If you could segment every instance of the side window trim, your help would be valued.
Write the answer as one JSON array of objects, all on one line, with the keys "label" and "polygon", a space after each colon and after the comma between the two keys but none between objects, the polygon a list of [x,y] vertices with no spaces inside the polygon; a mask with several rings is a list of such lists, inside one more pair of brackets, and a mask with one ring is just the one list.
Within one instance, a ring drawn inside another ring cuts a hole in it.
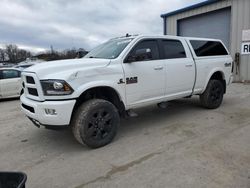
[{"label": "side window trim", "polygon": [[[146,41],[155,41],[157,45],[157,49],[159,54],[159,58],[157,59],[152,60],[152,61],[156,61],[161,60],[161,49],[159,43],[159,39],[155,38],[149,38],[145,39],[142,39],[138,41],[137,42],[129,51],[125,57],[123,61],[123,63],[127,63],[127,60],[129,56],[137,46],[139,43]],[[136,62],[140,62],[142,61],[138,61]]]}]

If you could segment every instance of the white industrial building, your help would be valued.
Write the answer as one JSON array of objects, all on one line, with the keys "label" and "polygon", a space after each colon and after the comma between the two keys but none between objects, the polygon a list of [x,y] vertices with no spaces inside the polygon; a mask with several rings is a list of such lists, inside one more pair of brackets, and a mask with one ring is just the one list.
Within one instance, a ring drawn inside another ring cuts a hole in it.
[{"label": "white industrial building", "polygon": [[163,19],[164,30],[164,34],[194,37],[200,37],[217,38],[223,40],[223,41],[230,51],[232,56],[235,61],[235,67],[234,72],[236,81],[250,81],[250,0],[208,0],[203,2],[171,12],[160,15]]}]

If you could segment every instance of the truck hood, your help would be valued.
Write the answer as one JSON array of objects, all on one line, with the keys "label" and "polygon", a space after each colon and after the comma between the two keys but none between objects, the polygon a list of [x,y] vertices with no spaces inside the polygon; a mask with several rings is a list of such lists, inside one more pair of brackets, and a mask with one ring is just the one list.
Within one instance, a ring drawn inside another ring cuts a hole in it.
[{"label": "truck hood", "polygon": [[41,63],[38,64],[30,67],[24,70],[24,72],[29,72],[36,73],[36,74],[39,78],[40,79],[54,79],[52,78],[56,77],[59,79],[66,79],[69,75],[72,72],[81,71],[89,69],[103,67],[109,64],[111,60],[107,59],[87,58],[82,58],[80,59],[74,59],[64,60],[52,61]]}]

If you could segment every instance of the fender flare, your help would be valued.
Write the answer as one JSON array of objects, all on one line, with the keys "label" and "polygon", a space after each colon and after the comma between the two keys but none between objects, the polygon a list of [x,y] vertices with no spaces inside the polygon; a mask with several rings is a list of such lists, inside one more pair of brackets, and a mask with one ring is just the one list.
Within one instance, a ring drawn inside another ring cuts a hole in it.
[{"label": "fender flare", "polygon": [[205,83],[204,88],[203,88],[201,93],[203,93],[205,90],[209,81],[213,75],[217,72],[220,72],[222,75],[223,80],[225,80],[225,76],[224,72],[222,68],[215,68],[213,69],[212,69],[208,75],[208,77],[206,79]]},{"label": "fender flare", "polygon": [[93,81],[95,82],[90,82],[86,84],[85,84],[78,88],[75,92],[75,98],[76,98],[80,97],[83,93],[90,89],[100,87],[108,87],[114,90],[117,94],[121,102],[122,101],[124,104],[124,105],[126,104],[125,89],[124,87],[124,93],[119,92],[119,89],[120,91],[122,86],[118,86],[121,88],[115,87],[115,84],[113,82],[105,81]]}]

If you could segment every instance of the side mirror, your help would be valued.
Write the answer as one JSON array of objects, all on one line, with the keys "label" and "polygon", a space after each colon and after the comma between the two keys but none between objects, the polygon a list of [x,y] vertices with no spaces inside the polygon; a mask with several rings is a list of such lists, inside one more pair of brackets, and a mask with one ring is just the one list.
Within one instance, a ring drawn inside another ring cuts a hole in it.
[{"label": "side mirror", "polygon": [[126,61],[126,63],[129,63],[137,61],[149,60],[152,59],[152,54],[151,49],[147,48],[143,49],[140,49],[136,50],[134,55],[129,55]]},{"label": "side mirror", "polygon": [[25,188],[25,184],[27,179],[27,175],[25,173],[19,172],[0,172],[0,187],[3,188]]}]

